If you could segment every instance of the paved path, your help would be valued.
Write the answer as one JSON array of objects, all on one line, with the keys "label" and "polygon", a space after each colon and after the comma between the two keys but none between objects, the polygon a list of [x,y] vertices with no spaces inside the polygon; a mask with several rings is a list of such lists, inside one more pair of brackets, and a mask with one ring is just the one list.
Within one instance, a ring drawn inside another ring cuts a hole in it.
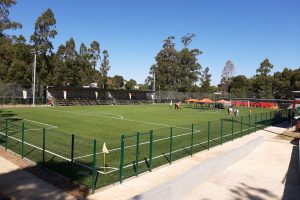
[{"label": "paved path", "polygon": [[[298,147],[293,144],[288,140],[278,137],[278,133],[284,132],[284,129],[269,126],[268,131],[258,131],[258,132],[214,148],[209,151],[204,151],[196,154],[192,157],[188,157],[174,162],[173,164],[154,169],[153,172],[144,174],[124,181],[123,184],[119,184],[99,190],[93,195],[88,196],[88,199],[113,200],[129,199],[171,181],[187,172],[192,170],[201,163],[205,163],[247,144],[252,140],[260,136],[264,136],[264,142],[243,159],[233,164],[222,171],[208,178],[202,182],[194,186],[189,193],[185,195],[185,199],[193,200],[196,199],[208,200],[219,199],[255,199],[259,200],[268,199],[299,199],[300,194],[299,179],[299,159],[295,162],[291,162],[291,157],[298,158]],[[14,199],[75,199],[71,196],[14,165],[6,160],[0,154],[0,192]]]},{"label": "paved path", "polygon": [[48,199],[55,200],[65,199],[70,200],[74,199],[74,197],[68,194],[63,192],[57,188],[44,181],[25,171],[20,168],[14,164],[10,162],[5,159],[0,155],[0,192],[12,199],[23,200]]},{"label": "paved path", "polygon": [[[200,152],[192,157],[185,158],[178,161],[169,166],[165,166],[153,170],[153,172],[142,175],[137,178],[132,178],[114,186],[99,190],[93,195],[89,195],[89,199],[103,199],[110,200],[114,199],[119,200],[132,198],[144,193],[156,187],[174,179],[190,170],[194,167],[209,160],[216,158],[226,153],[244,145],[253,139],[259,136],[264,136],[264,142],[246,157],[240,161],[235,163],[231,166],[206,180],[202,184],[196,185],[192,191],[185,196],[186,199],[240,199],[281,199],[287,189],[285,182],[286,176],[289,169],[291,156],[295,147],[289,140],[284,140],[278,137],[278,133],[282,133],[286,129],[274,127],[270,127],[265,131],[258,131],[258,132],[214,148],[209,151]],[[299,185],[292,185],[298,189]]]},{"label": "paved path", "polygon": [[[237,199],[250,200],[254,199],[261,200],[274,200],[278,199],[300,200],[299,168],[299,162],[293,162],[298,159],[298,147],[292,144],[290,140],[284,139],[272,133],[265,132],[263,134],[265,139],[264,143],[254,150],[245,158],[221,172],[213,176],[193,190],[186,198],[190,200],[200,199],[213,200],[233,200]],[[274,132],[274,128],[270,128]],[[275,129],[275,133],[279,129]],[[291,157],[293,158],[291,162]]]}]

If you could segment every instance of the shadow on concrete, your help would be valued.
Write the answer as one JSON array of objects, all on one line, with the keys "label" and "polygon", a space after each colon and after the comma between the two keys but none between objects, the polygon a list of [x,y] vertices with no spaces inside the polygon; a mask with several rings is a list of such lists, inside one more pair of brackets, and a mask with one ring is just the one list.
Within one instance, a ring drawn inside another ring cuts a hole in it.
[{"label": "shadow on concrete", "polygon": [[240,199],[247,200],[257,200],[272,199],[276,199],[277,197],[275,194],[270,191],[263,188],[256,187],[252,187],[248,185],[245,183],[240,183],[240,187],[239,185],[237,188],[229,190],[236,196],[232,199],[237,200],[242,200]]},{"label": "shadow on concrete", "polygon": [[279,123],[275,122],[272,122],[272,126],[280,128],[289,128],[290,127],[290,123],[286,120],[283,121]]},{"label": "shadow on concrete", "polygon": [[300,199],[300,176],[299,169],[300,171],[299,164],[299,140],[297,139],[293,139],[290,143],[294,145],[292,150],[291,157],[288,169],[286,175],[282,181],[282,185],[283,183],[285,186],[284,190],[283,199],[290,200],[296,200]]},{"label": "shadow on concrete", "polygon": [[[89,194],[90,190],[83,186],[74,182],[70,179],[60,175],[47,169],[43,169],[38,165],[34,165],[6,173],[0,175],[0,195],[1,193],[0,198],[1,200],[9,197],[18,199],[22,197],[24,199],[23,197],[30,199],[67,199],[68,195],[66,193],[73,196],[75,200],[76,199],[83,199]],[[70,163],[66,163],[60,162],[55,164],[59,168],[66,168]],[[71,173],[77,173],[75,174],[79,179],[81,175],[79,170],[75,170]],[[51,187],[44,187],[44,182],[49,183]],[[58,187],[61,191],[57,190]]]}]

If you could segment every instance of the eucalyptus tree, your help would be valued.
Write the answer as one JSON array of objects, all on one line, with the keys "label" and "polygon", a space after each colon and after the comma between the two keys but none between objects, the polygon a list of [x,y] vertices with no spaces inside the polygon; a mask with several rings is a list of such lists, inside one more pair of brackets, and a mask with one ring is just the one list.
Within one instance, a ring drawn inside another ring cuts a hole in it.
[{"label": "eucalyptus tree", "polygon": [[273,67],[273,66],[267,58],[265,60],[260,63],[260,67],[256,70],[257,73],[253,81],[253,90],[256,96],[256,97],[263,98],[273,98],[273,91],[272,89],[273,77],[269,75],[270,72]]},{"label": "eucalyptus tree", "polygon": [[201,71],[201,66],[198,61],[198,56],[203,53],[197,48],[193,49],[188,48],[196,34],[187,34],[181,38],[181,41],[184,46],[184,48],[179,51],[175,48],[174,36],[170,36],[166,39],[163,42],[162,50],[159,51],[155,58],[156,62],[155,64],[151,66],[149,76],[146,80],[146,84],[153,88],[153,75],[155,72],[155,83],[156,89],[161,90],[173,90],[186,92],[189,91],[194,90],[196,84],[200,77]]},{"label": "eucalyptus tree", "polygon": [[0,0],[0,37],[3,37],[4,35],[4,33],[3,32],[8,29],[15,29],[22,28],[22,24],[21,24],[17,22],[12,21],[9,17],[10,11],[9,12],[10,7],[16,4],[16,0]]},{"label": "eucalyptus tree", "polygon": [[33,42],[34,48],[36,48],[36,50],[40,51],[44,54],[49,53],[51,52],[53,48],[53,43],[52,45],[51,39],[54,39],[57,34],[57,31],[55,30],[56,26],[56,20],[53,12],[50,8],[43,12],[41,16],[39,16],[35,23],[34,32],[30,37],[32,42]]},{"label": "eucalyptus tree", "polygon": [[176,86],[176,90],[185,92],[193,90],[193,87],[199,79],[199,78],[201,74],[201,66],[198,61],[198,56],[202,54],[202,52],[198,49],[189,49],[188,47],[192,41],[195,36],[195,34],[187,34],[181,38],[181,42],[183,43],[184,47],[181,51],[178,52],[179,56],[179,62],[177,66],[177,71]]},{"label": "eucalyptus tree", "polygon": [[169,36],[168,38],[163,41],[163,49],[157,54],[155,58],[156,62],[155,74],[156,78],[156,85],[158,85],[160,90],[176,90],[176,83],[177,71],[176,69],[178,65],[179,55],[176,49],[175,48],[175,43],[172,41],[176,38],[173,36]]},{"label": "eucalyptus tree", "polygon": [[201,85],[201,89],[200,87],[201,92],[209,92],[210,88],[211,78],[212,75],[209,73],[209,69],[207,66],[202,72],[200,79]]},{"label": "eucalyptus tree", "polygon": [[101,53],[103,53],[103,58],[100,69],[101,77],[101,83],[103,88],[106,89],[107,87],[108,75],[108,71],[109,71],[111,67],[109,63],[109,55],[107,50],[105,50]]}]

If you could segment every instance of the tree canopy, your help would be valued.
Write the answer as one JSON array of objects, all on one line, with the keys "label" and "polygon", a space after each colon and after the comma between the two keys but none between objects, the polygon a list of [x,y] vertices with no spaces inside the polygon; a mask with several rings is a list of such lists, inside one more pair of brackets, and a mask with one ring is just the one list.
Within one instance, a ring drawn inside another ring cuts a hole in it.
[{"label": "tree canopy", "polygon": [[[78,44],[72,37],[54,49],[53,42],[57,35],[55,14],[51,9],[47,9],[38,16],[34,25],[34,29],[29,41],[22,35],[7,35],[6,31],[12,29],[22,28],[21,24],[13,21],[10,17],[10,8],[16,4],[16,0],[0,0],[0,83],[14,83],[26,88],[32,87],[32,68],[35,51],[37,54],[37,85],[43,87],[47,85],[62,86],[86,86],[92,83],[98,83],[98,86],[105,89],[109,88],[118,89],[135,89],[137,85],[142,90],[170,90],[184,92],[200,92],[204,93],[211,92],[218,90],[236,97],[279,98],[290,98],[290,90],[300,90],[300,67],[294,70],[286,66],[282,71],[278,71],[271,74],[273,65],[269,59],[265,58],[257,67],[256,74],[249,78],[241,74],[234,76],[234,72],[236,67],[231,60],[226,61],[225,65],[222,72],[219,88],[211,85],[212,75],[208,67],[202,67],[199,61],[199,56],[204,53],[197,48],[192,48],[193,41],[197,36],[193,33],[189,33],[181,37],[179,41],[182,48],[177,48],[175,36],[170,36],[163,40],[161,48],[155,56],[155,63],[149,67],[149,75],[146,79],[144,84],[139,84],[133,79],[126,81],[122,75],[116,75],[109,78],[109,73],[111,66],[109,51],[102,47],[99,41],[93,40],[88,44],[82,43]],[[155,76],[155,88],[154,85],[154,74]]]}]

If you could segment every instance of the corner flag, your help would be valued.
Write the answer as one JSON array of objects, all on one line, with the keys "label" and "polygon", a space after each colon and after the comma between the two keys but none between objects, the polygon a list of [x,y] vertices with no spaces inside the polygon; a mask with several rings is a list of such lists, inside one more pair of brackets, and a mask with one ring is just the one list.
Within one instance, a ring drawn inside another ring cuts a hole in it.
[{"label": "corner flag", "polygon": [[104,167],[104,173],[106,168],[106,163],[105,165],[106,161],[105,156],[106,153],[110,153],[109,152],[106,146],[106,145],[105,141],[102,148],[102,152],[104,157],[103,162],[104,160],[104,165],[103,169]]},{"label": "corner flag", "polygon": [[109,152],[106,146],[106,145],[105,141],[102,148],[102,152],[105,153],[109,153]]}]

